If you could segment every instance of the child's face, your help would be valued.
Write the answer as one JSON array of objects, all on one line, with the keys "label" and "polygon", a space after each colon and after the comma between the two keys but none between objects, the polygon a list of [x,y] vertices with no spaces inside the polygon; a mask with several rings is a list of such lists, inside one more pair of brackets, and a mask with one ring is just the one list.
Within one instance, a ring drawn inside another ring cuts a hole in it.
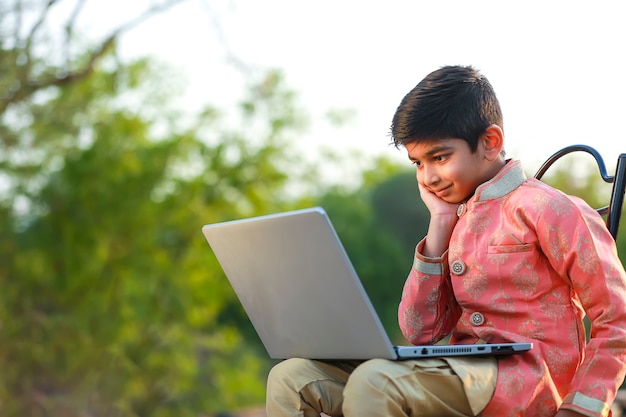
[{"label": "child's face", "polygon": [[478,186],[491,178],[493,170],[492,165],[485,156],[482,148],[479,144],[477,151],[472,153],[468,144],[463,139],[446,139],[419,143],[415,142],[407,144],[408,157],[416,166],[418,183],[428,191],[437,197],[449,203],[460,203],[472,195]]}]

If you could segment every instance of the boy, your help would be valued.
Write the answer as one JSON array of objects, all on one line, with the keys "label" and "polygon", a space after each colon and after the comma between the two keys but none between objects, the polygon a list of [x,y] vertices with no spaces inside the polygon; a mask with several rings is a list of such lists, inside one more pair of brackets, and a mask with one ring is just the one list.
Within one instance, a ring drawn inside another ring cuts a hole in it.
[{"label": "boy", "polygon": [[[451,343],[504,342],[533,342],[534,348],[530,352],[498,358],[452,358],[404,361],[370,360],[362,363],[324,362],[293,358],[275,366],[268,377],[267,416],[318,416],[321,411],[332,416],[460,416],[529,417],[606,416],[626,372],[626,273],[617,255],[615,244],[599,215],[579,198],[569,197],[537,180],[526,179],[519,161],[505,159],[502,114],[495,94],[488,80],[472,67],[448,66],[432,72],[404,97],[394,116],[391,129],[394,145],[404,147],[416,167],[419,192],[431,214],[427,236],[418,243],[412,268],[406,281],[399,307],[399,323],[405,337],[415,344],[435,343],[451,334]],[[582,319],[586,312],[592,325],[590,339],[586,344]]]}]

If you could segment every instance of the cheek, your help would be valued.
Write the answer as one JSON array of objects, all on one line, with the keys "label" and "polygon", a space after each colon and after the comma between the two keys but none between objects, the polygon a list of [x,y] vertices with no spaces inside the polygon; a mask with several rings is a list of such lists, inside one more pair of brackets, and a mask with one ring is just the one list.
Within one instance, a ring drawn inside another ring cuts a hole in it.
[{"label": "cheek", "polygon": [[448,166],[441,175],[451,182],[459,183],[463,183],[468,177],[468,175],[471,175],[471,170],[466,169],[465,167],[459,166]]},{"label": "cheek", "polygon": [[476,185],[475,180],[476,176],[476,172],[471,169],[465,169],[464,168],[452,170],[447,172],[447,178],[450,182],[454,183],[457,191],[461,194],[468,194],[474,191]]}]

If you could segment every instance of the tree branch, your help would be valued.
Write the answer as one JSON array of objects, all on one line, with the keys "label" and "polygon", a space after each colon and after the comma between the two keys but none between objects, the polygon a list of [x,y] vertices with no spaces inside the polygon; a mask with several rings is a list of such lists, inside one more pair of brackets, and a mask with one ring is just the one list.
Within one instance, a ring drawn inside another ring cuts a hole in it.
[{"label": "tree branch", "polygon": [[[79,81],[90,74],[99,60],[114,46],[118,38],[154,15],[164,11],[187,0],[168,0],[161,3],[154,3],[144,12],[111,31],[89,55],[85,63],[81,66],[72,69],[71,44],[73,40],[73,33],[79,13],[84,5],[85,0],[80,0],[73,10],[65,27],[65,62],[63,71],[46,71],[38,76],[32,73],[32,47],[36,34],[43,25],[47,18],[51,7],[55,5],[58,0],[49,0],[44,7],[40,15],[32,27],[23,46],[19,44],[18,38],[14,47],[18,53],[23,53],[26,58],[24,65],[17,65],[15,77],[20,81],[19,87],[14,90],[0,94],[0,116],[12,105],[27,99],[40,90],[55,86],[69,85]],[[19,33],[19,28],[16,28],[16,33]]]}]

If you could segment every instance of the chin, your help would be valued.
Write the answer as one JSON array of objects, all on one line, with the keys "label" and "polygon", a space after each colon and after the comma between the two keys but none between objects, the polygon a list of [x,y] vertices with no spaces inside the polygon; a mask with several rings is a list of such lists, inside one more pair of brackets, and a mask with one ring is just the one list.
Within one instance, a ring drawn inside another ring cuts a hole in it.
[{"label": "chin", "polygon": [[441,198],[443,200],[447,203],[452,204],[459,204],[466,200],[462,199],[459,199],[454,197],[445,197]]}]

